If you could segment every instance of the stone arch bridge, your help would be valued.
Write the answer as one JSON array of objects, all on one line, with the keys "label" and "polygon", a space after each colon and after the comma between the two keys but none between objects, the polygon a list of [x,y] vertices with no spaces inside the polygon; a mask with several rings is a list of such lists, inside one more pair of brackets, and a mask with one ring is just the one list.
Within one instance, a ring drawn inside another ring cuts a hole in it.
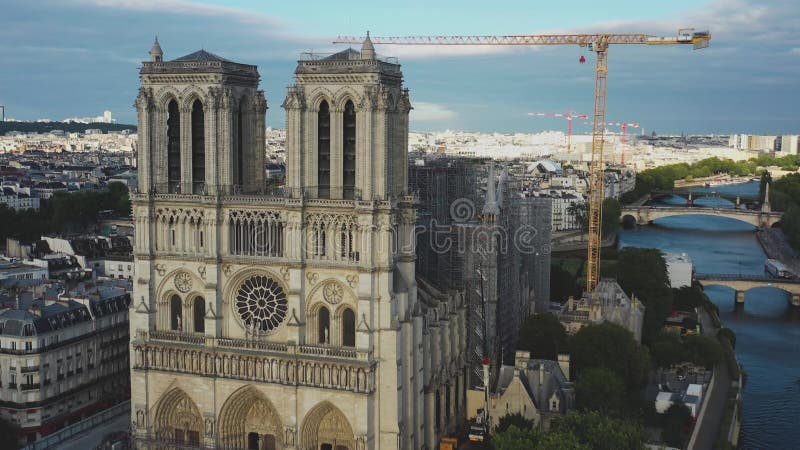
[{"label": "stone arch bridge", "polygon": [[637,225],[644,225],[661,218],[674,216],[687,215],[706,215],[733,218],[750,224],[757,228],[767,228],[771,227],[780,221],[782,217],[782,212],[761,211],[757,211],[727,208],[680,207],[633,206],[622,207],[621,216],[623,219],[627,216],[632,216],[635,220]]},{"label": "stone arch bridge", "polygon": [[735,300],[737,304],[743,305],[745,300],[745,294],[748,290],[759,287],[771,287],[783,290],[790,295],[791,304],[796,307],[800,307],[800,280],[794,279],[786,279],[763,276],[750,276],[707,274],[697,274],[694,278],[704,287],[714,285],[726,286],[735,290]]}]

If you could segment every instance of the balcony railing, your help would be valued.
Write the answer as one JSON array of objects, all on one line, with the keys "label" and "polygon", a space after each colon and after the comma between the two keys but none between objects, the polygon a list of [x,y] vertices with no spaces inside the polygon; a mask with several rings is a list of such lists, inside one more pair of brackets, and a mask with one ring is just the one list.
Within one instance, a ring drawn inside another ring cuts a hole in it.
[{"label": "balcony railing", "polygon": [[[223,339],[207,338],[206,345],[201,347],[185,346],[182,342],[170,343],[154,340],[149,341],[137,340],[133,342],[132,363],[133,370],[148,370],[161,371],[293,385],[311,386],[328,389],[346,390],[358,393],[374,392],[376,363],[371,352],[319,346],[308,346],[274,343],[245,339]],[[141,332],[136,337],[143,337],[147,334]]]},{"label": "balcony railing", "polygon": [[39,371],[40,366],[27,366],[21,368],[21,373],[26,373],[35,372]]},{"label": "balcony railing", "polygon": [[197,345],[201,345],[205,344],[205,335],[192,334],[176,331],[153,330],[149,332],[150,339],[180,342]]},{"label": "balcony railing", "polygon": [[216,340],[219,347],[232,348],[238,348],[262,350],[280,352],[288,352],[288,345],[280,343],[274,343],[256,340],[222,338]]},{"label": "balcony railing", "polygon": [[301,345],[299,348],[299,353],[309,355],[320,356],[324,356],[344,358],[358,359],[360,353],[354,349],[346,349],[331,347]]},{"label": "balcony railing", "polygon": [[[365,201],[374,200],[381,201],[390,200],[385,196],[366,196],[360,188],[350,187],[307,186],[298,188],[292,188],[284,186],[267,185],[257,186],[235,185],[215,185],[208,183],[192,183],[188,185],[178,182],[171,182],[167,183],[156,183],[150,187],[150,193],[157,195],[206,196],[224,196],[228,197],[247,196],[253,196],[292,199],[332,199]],[[144,199],[148,196],[134,189],[133,194],[135,198]],[[404,193],[400,197],[408,196]]]},{"label": "balcony railing", "polygon": [[235,350],[239,349],[246,350],[253,350],[289,354],[297,353],[302,355],[328,357],[346,359],[353,359],[361,361],[368,361],[371,356],[370,352],[358,350],[354,348],[345,348],[326,346],[304,345],[294,345],[276,342],[270,342],[259,339],[221,338],[207,337],[203,335],[176,331],[155,330],[149,331],[139,330],[135,333],[137,339],[143,341],[152,340],[173,342]]},{"label": "balcony railing", "polygon": [[24,391],[32,390],[36,390],[40,388],[40,384],[38,383],[34,383],[30,384],[22,384],[21,386],[21,390]]}]

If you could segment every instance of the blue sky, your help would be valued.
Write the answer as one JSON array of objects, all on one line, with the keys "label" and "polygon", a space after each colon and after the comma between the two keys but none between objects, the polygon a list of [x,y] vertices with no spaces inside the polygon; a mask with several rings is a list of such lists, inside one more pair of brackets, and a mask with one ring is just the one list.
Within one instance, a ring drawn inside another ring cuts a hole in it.
[{"label": "blue sky", "polygon": [[[733,0],[646,2],[629,0],[606,2],[576,0],[568,2],[441,0],[390,2],[372,1],[172,0],[3,0],[0,10],[0,104],[5,104],[8,116],[24,119],[98,115],[109,108],[121,122],[136,123],[132,104],[138,88],[138,63],[144,59],[157,33],[168,60],[203,48],[233,60],[258,65],[269,104],[268,126],[284,126],[283,99],[299,54],[304,51],[331,52],[340,48],[329,43],[338,34],[408,35],[415,34],[522,34],[576,32],[639,32],[673,36],[679,27],[709,28],[713,36],[710,48],[695,52],[687,46],[650,47],[614,46],[609,53],[608,120],[640,122],[648,132],[700,132],[800,133],[800,22],[800,3],[795,0]],[[378,54],[399,57],[414,106],[411,127],[416,130],[534,131],[565,128],[561,120],[526,117],[527,111],[592,111],[593,56],[571,46],[527,48],[493,47],[414,47],[378,46]],[[589,60],[583,66],[577,62],[582,53]],[[587,129],[578,122],[576,132]]]}]

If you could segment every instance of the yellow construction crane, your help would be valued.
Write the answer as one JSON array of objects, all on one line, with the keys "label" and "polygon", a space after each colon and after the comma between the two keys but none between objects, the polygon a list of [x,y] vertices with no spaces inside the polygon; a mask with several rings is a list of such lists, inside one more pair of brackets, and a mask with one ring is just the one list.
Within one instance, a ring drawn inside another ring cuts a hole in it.
[{"label": "yellow construction crane", "polygon": [[[601,241],[601,221],[603,194],[603,143],[605,119],[607,64],[607,54],[609,45],[661,45],[692,44],[695,50],[707,47],[711,37],[708,31],[698,32],[691,28],[679,30],[677,36],[666,37],[643,34],[618,34],[612,33],[590,34],[558,34],[491,36],[418,36],[396,37],[370,37],[373,44],[412,45],[470,45],[474,46],[503,45],[521,45],[525,46],[548,45],[578,45],[596,53],[596,76],[595,80],[592,148],[592,156],[589,173],[589,228],[586,279],[586,290],[592,292],[598,283]],[[333,43],[356,44],[362,43],[366,39],[349,36],[340,36]],[[583,55],[580,61],[585,62]]]}]

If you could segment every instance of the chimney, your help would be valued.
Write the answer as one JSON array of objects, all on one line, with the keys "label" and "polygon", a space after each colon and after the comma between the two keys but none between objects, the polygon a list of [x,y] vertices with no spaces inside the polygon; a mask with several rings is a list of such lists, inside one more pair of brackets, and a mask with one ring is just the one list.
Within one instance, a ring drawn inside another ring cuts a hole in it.
[{"label": "chimney", "polygon": [[541,362],[540,361],[538,365],[539,377],[539,385],[540,387],[543,386],[544,382],[544,364]]},{"label": "chimney", "polygon": [[557,357],[558,357],[558,362],[559,366],[565,377],[567,381],[570,381],[570,355],[566,353],[559,353]]}]

